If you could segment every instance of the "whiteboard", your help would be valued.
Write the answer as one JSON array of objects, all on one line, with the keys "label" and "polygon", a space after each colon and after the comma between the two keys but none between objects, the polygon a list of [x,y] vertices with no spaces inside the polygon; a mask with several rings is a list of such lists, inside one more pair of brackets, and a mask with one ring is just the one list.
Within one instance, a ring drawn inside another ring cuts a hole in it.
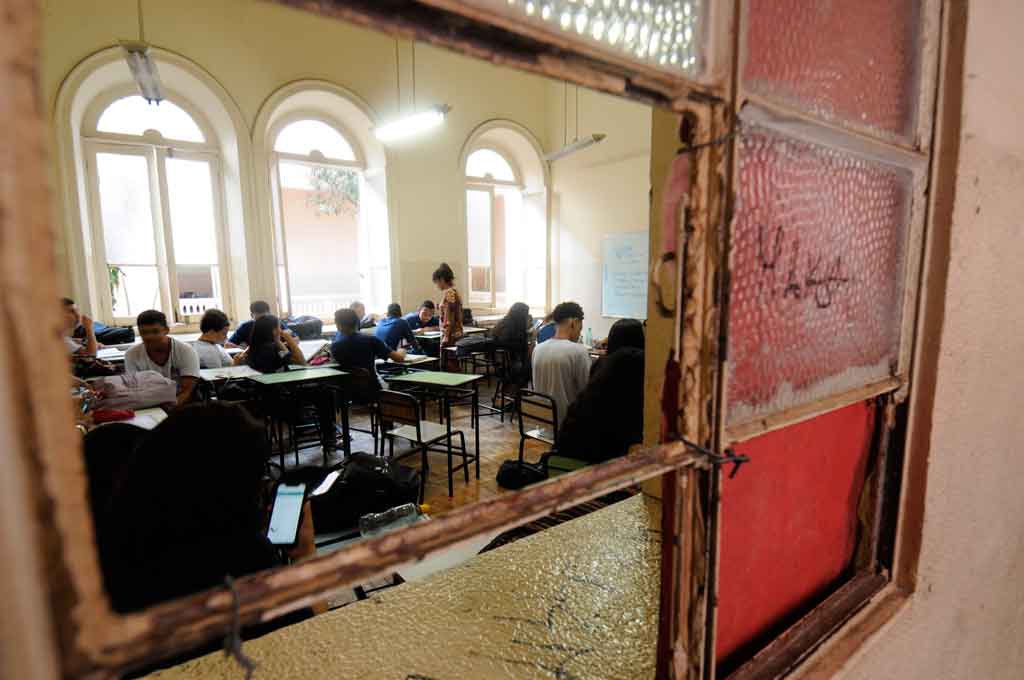
[{"label": "whiteboard", "polygon": [[645,232],[634,232],[606,236],[602,241],[602,317],[623,317],[639,319],[646,319],[647,309],[649,242],[649,235]]}]

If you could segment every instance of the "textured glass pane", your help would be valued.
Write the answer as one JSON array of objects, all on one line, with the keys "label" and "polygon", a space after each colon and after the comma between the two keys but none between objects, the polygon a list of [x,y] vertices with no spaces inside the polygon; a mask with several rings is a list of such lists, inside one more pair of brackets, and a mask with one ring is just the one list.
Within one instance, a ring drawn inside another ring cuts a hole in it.
[{"label": "textured glass pane", "polygon": [[134,317],[143,311],[151,309],[162,310],[159,288],[159,278],[157,268],[153,266],[122,266],[117,286],[113,289],[113,309],[115,317]]},{"label": "textured glass pane", "polygon": [[148,130],[155,130],[166,138],[194,142],[205,142],[202,132],[190,115],[170,101],[164,100],[157,104],[150,104],[142,96],[132,95],[115,101],[102,113],[97,123],[97,130],[106,132],[135,135],[141,135]]},{"label": "textured glass pane", "polygon": [[538,25],[566,33],[585,42],[620,53],[634,60],[689,74],[699,73],[703,66],[701,38],[705,2],[701,0],[536,0],[489,0],[498,7],[506,7],[512,15]]},{"label": "textured glass pane", "polygon": [[351,146],[343,136],[336,130],[322,121],[314,120],[300,120],[286,126],[279,134],[275,143],[275,151],[303,155],[309,155],[313,150],[318,151],[326,158],[338,160],[355,161],[356,157]]},{"label": "textured glass pane", "polygon": [[215,229],[215,212],[210,165],[207,161],[167,158],[166,165],[169,205],[176,265],[217,264],[217,251]]},{"label": "textured glass pane", "polygon": [[155,264],[156,257],[150,188],[150,180],[147,160],[144,156],[109,153],[98,153],[96,159],[100,208],[107,262],[114,264]]},{"label": "textured glass pane", "polygon": [[824,118],[875,128],[906,138],[910,137],[914,122],[920,52],[918,0],[860,0],[853,2],[810,0],[748,0],[745,4],[745,58],[742,75],[745,88]]},{"label": "textured glass pane", "polygon": [[733,236],[733,268],[729,328],[729,422],[736,423],[888,377],[897,359],[903,294],[904,252],[911,178],[908,172],[850,154],[749,127],[740,144],[739,201]]},{"label": "textured glass pane", "polygon": [[510,165],[503,156],[490,149],[480,149],[470,154],[466,163],[466,174],[471,177],[482,178],[487,178],[506,181],[515,181],[515,174]]},{"label": "textured glass pane", "polygon": [[736,449],[756,461],[733,478],[723,478],[721,505],[721,548],[719,578],[716,651],[721,678],[725,676],[754,651],[749,645],[776,635],[780,625],[794,621],[829,594],[849,567],[857,541],[857,512],[871,448],[876,411],[870,402],[862,402],[736,445]]}]

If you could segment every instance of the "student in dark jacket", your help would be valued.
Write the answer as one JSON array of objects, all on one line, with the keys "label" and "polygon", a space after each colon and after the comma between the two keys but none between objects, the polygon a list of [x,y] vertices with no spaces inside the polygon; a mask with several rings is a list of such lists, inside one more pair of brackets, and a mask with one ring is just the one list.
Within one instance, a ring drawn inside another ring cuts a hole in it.
[{"label": "student in dark jacket", "polygon": [[522,386],[529,382],[530,372],[530,366],[528,352],[529,334],[532,328],[533,321],[528,305],[520,301],[511,306],[505,317],[496,324],[492,332],[495,347],[504,350],[508,353],[510,372],[509,379],[515,384]]},{"label": "student in dark jacket", "polygon": [[403,317],[409,324],[413,332],[423,329],[439,327],[439,319],[436,313],[436,304],[431,300],[425,300],[416,312],[411,312]]},{"label": "student in dark jacket", "polygon": [[405,341],[411,348],[414,353],[421,353],[415,336],[412,329],[407,321],[402,315],[401,307],[396,303],[391,303],[387,309],[387,317],[379,321],[375,330],[376,337],[382,340],[391,352],[399,349],[401,342]]},{"label": "student in dark jacket", "polygon": [[556,447],[559,454],[596,463],[603,462],[626,454],[630,446],[641,443],[643,438],[643,410],[645,371],[643,341],[643,328],[641,322],[631,319],[623,319],[616,322],[609,335],[609,353],[594,367],[588,384],[569,408],[560,430]]}]

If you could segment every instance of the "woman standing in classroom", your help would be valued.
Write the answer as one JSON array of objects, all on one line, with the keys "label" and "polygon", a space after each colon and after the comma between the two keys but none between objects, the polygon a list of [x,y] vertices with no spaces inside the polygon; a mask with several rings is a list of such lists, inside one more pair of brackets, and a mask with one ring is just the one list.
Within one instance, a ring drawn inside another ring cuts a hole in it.
[{"label": "woman standing in classroom", "polygon": [[446,348],[454,345],[463,335],[463,310],[461,297],[454,285],[455,274],[447,263],[441,263],[432,276],[433,282],[442,293],[442,299],[440,305],[440,328],[441,332],[440,353],[442,368],[447,368],[451,360],[447,358],[450,353],[446,352]]}]

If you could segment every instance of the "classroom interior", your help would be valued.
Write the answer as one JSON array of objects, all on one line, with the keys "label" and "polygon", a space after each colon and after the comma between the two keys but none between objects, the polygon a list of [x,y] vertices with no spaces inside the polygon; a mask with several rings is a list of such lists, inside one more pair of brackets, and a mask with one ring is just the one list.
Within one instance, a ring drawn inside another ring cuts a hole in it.
[{"label": "classroom interior", "polygon": [[[912,438],[930,411],[927,379],[942,323],[944,252],[932,235],[950,226],[956,164],[963,30],[955,0],[756,3],[574,1],[486,3],[395,2],[408,16],[371,2],[42,0],[37,84],[46,126],[53,276],[61,324],[60,399],[74,405],[75,440],[43,468],[47,485],[86,477],[86,497],[56,500],[57,601],[74,602],[60,632],[65,676],[254,677],[508,678],[781,677],[799,668],[840,668],[871,626],[845,625],[915,590],[928,449]],[[608,52],[614,34],[641,52]],[[527,28],[496,31],[509,17]]]},{"label": "classroom interior", "polygon": [[[285,320],[315,321],[311,334],[299,337],[304,358],[326,355],[337,334],[335,312],[361,302],[367,318],[385,319],[393,302],[414,316],[431,300],[440,312],[445,293],[431,277],[442,262],[451,267],[462,299],[465,337],[490,337],[515,302],[529,307],[525,384],[513,385],[500,355],[439,346],[435,326],[420,329],[406,366],[378,365],[389,389],[416,394],[426,427],[436,419],[464,432],[478,459],[446,474],[443,441],[423,466],[413,443],[392,437],[390,454],[414,453],[400,462],[422,476],[419,508],[431,518],[506,492],[496,480],[504,461],[536,463],[553,448],[553,424],[519,419],[516,388],[531,388],[529,359],[538,330],[560,301],[575,301],[584,312],[573,339],[588,345],[588,364],[600,360],[613,323],[624,317],[645,319],[652,120],[650,106],[279,6],[249,2],[167,4],[130,1],[89,8],[70,2],[47,2],[43,86],[53,113],[55,161],[50,167],[62,226],[56,255],[63,288],[75,307],[78,340],[84,343],[83,316],[115,340],[98,344],[99,372],[135,372],[130,352],[142,342],[141,312],[163,311],[172,338],[190,344],[205,336],[200,325],[209,310],[222,310],[230,320],[227,338],[254,315],[250,303],[267,300],[271,313]],[[322,470],[307,494],[360,453],[385,456],[376,401],[337,405],[330,431],[303,438],[302,427],[318,420],[308,413],[298,427],[257,391],[235,394],[253,371],[237,372],[243,348],[227,343],[236,366],[222,371],[206,366],[190,401],[204,405],[240,400],[266,425],[269,447],[263,483],[284,483],[296,471]],[[399,377],[435,372],[477,374],[478,405],[419,392]],[[116,40],[135,33],[146,40],[164,100],[150,105]],[[349,526],[321,527],[303,558],[336,550],[358,538],[357,516],[387,509],[361,498],[344,511]],[[380,133],[381,123],[444,109],[440,125],[393,140]],[[110,427],[83,416],[87,456],[104,457],[111,447],[126,447]],[[127,424],[161,433],[171,408],[138,402]],[[386,579],[351,589],[313,608],[318,614],[344,607],[393,582]],[[533,534],[636,494],[635,489],[534,525]],[[92,479],[93,495],[113,495],[113,481]],[[641,360],[630,400],[643,404]],[[89,465],[90,474],[113,476],[110,464]],[[91,406],[103,414],[115,401],[110,397]],[[117,336],[130,327],[134,340]]]}]

